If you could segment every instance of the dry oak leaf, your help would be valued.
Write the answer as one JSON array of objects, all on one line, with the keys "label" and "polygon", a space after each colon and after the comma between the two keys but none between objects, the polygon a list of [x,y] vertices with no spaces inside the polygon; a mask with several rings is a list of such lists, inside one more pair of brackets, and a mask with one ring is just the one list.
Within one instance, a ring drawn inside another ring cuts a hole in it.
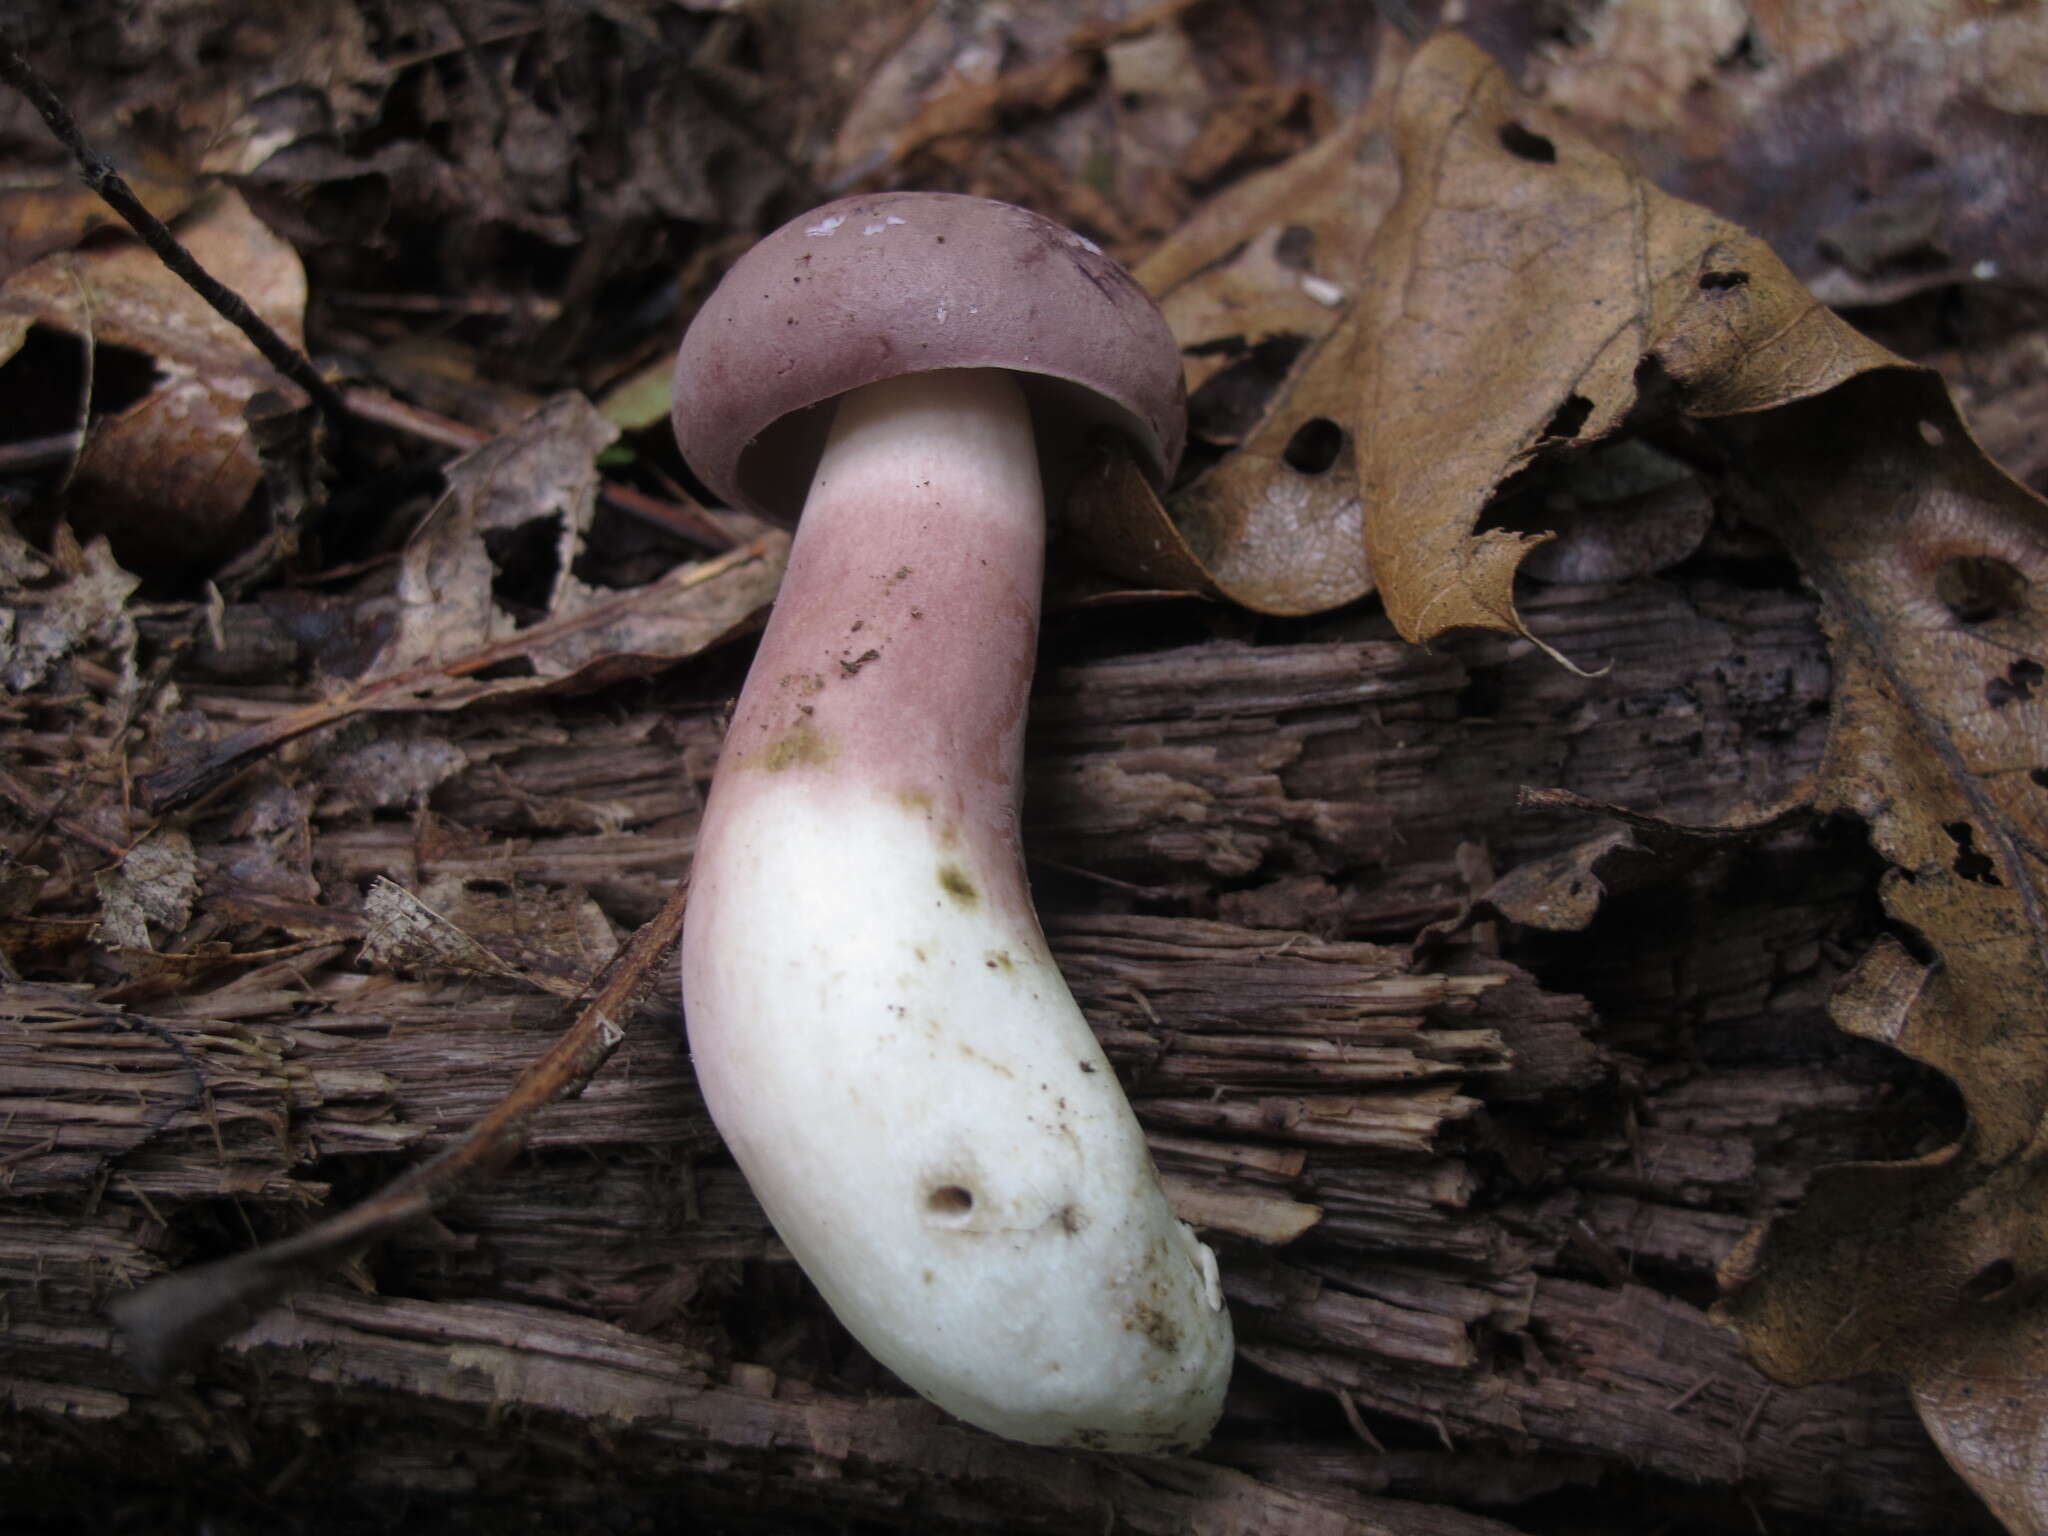
[{"label": "dry oak leaf", "polygon": [[1646,361],[1671,379],[1681,409],[1710,418],[1823,603],[1837,683],[1828,752],[1808,797],[1816,809],[1858,814],[1893,868],[1881,891],[1890,915],[1918,944],[1886,940],[1853,972],[1834,1005],[1841,1027],[1903,1050],[1954,1079],[1970,1113],[1961,1141],[1911,1163],[1836,1167],[1819,1175],[1796,1212],[1752,1233],[1727,1263],[1723,1311],[1764,1371],[1795,1385],[1885,1369],[1905,1377],[1932,1435],[2013,1531],[2048,1530],[2048,1060],[2048,693],[2048,507],[1992,464],[1970,438],[1940,380],[1861,337],[1815,301],[1758,240],[1653,188],[1515,95],[1469,43],[1441,38],[1424,49],[1401,84],[1393,130],[1406,179],[1374,250],[1361,357],[1366,369],[1360,456],[1373,561],[1391,616],[1411,640],[1467,624],[1519,633],[1511,585],[1528,537],[1473,527],[1497,485],[1549,448],[1607,438],[1626,418]]},{"label": "dry oak leaf", "polygon": [[[1158,300],[1183,351],[1194,434],[1230,451],[1161,502],[1125,454],[1105,451],[1076,486],[1067,520],[1071,539],[1094,565],[1157,586],[1212,593],[1261,612],[1298,616],[1340,606],[1373,590],[1348,423],[1355,389],[1353,296],[1360,258],[1398,186],[1380,108],[1368,107],[1296,157],[1239,183],[1213,199],[1134,270]],[[1382,63],[1390,73],[1398,64],[1399,37],[1388,33]],[[1262,375],[1283,359],[1277,381]]]},{"label": "dry oak leaf", "polygon": [[2015,1533],[2048,1530],[2048,874],[2048,505],[2007,477],[1974,446],[1936,376],[1905,367],[1871,372],[1817,398],[1743,422],[1732,436],[1776,511],[1775,525],[1822,600],[1836,678],[1830,739],[1813,804],[1860,815],[1892,868],[1880,889],[1888,914],[1925,944],[1919,955],[1888,938],[1863,959],[1833,1000],[1835,1022],[1938,1068],[1958,1084],[1970,1116],[1961,1141],[1914,1162],[1824,1169],[1797,1210],[1750,1234],[1723,1267],[1724,1311],[1761,1367],[1782,1381],[1807,1382],[1884,1369],[1904,1375],[1932,1435],[1995,1512]]},{"label": "dry oak leaf", "polygon": [[1955,0],[1815,5],[1802,0],[1638,0],[1579,11],[1576,37],[1539,46],[1522,73],[1523,84],[1599,141],[1622,152],[1672,192],[1710,205],[1770,238],[1819,298],[1833,305],[1883,304],[1917,291],[1987,279],[2040,292],[2048,285],[2048,205],[2042,200],[2042,134],[2048,118],[2048,7]]},{"label": "dry oak leaf", "polygon": [[1391,620],[1416,643],[1464,626],[1528,635],[1514,605],[1513,580],[1525,556],[1548,535],[1474,528],[1498,486],[1546,452],[1611,436],[1637,401],[1638,370],[1651,361],[1677,384],[1682,408],[1699,417],[1763,410],[1827,390],[1863,370],[1897,361],[1822,308],[1757,238],[1699,208],[1669,197],[1521,97],[1476,46],[1444,34],[1419,51],[1398,86],[1391,128],[1402,171],[1402,192],[1372,244],[1358,310],[1359,399],[1356,443],[1368,554]]}]

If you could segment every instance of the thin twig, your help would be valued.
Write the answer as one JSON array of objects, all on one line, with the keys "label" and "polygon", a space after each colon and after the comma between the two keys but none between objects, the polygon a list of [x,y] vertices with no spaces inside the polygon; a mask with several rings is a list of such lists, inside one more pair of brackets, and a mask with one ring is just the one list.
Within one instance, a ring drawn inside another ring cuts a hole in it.
[{"label": "thin twig", "polygon": [[[129,848],[102,835],[84,822],[61,812],[60,804],[48,801],[5,769],[0,767],[0,796],[28,816],[36,818],[46,826],[53,825],[69,837],[116,861],[126,857]],[[25,860],[41,836],[40,829],[18,856]]]},{"label": "thin twig", "polygon": [[0,79],[18,91],[36,108],[56,138],[76,158],[84,184],[119,214],[162,262],[250,340],[271,366],[305,390],[337,432],[346,426],[347,410],[339,394],[318,372],[305,354],[278,335],[242,298],[209,274],[162,222],[152,215],[106,158],[87,145],[72,114],[43,77],[29,64],[8,28],[0,27]]},{"label": "thin twig", "polygon": [[0,474],[37,468],[72,460],[83,447],[84,433],[74,429],[58,434],[0,444]]},{"label": "thin twig", "polygon": [[[492,439],[488,432],[367,387],[351,386],[343,392],[344,403],[355,416],[427,441],[463,451],[479,448]],[[741,541],[706,509],[693,503],[665,502],[605,478],[599,484],[600,499],[617,509],[701,546],[720,551],[734,549]]]},{"label": "thin twig", "polygon": [[76,451],[70,456],[57,488],[58,496],[68,492],[82,462],[91,424],[91,410],[95,381],[97,347],[94,340],[95,324],[91,289],[80,276],[76,262],[67,263],[68,273],[77,292],[82,316],[82,327],[79,338],[81,350],[81,375],[76,412]]},{"label": "thin twig", "polygon": [[145,1125],[140,1137],[109,1157],[109,1166],[133,1154],[163,1134],[179,1116],[200,1106],[207,1096],[207,1077],[198,1059],[184,1042],[164,1024],[156,1020],[109,1011],[102,1016],[118,1028],[154,1036],[170,1048],[191,1076],[192,1086],[186,1098]]},{"label": "thin twig", "polygon": [[432,1212],[460,1187],[507,1164],[524,1146],[531,1121],[541,1110],[582,1090],[624,1037],[619,1023],[680,933],[688,882],[679,882],[654,918],[638,931],[599,976],[594,993],[550,1049],[529,1065],[505,1097],[450,1147],[396,1179],[376,1196],[304,1232],[230,1258],[159,1278],[113,1301],[108,1311],[127,1337],[131,1363],[145,1379],[159,1383],[204,1350],[239,1330],[292,1289]]},{"label": "thin twig", "polygon": [[676,596],[766,556],[769,543],[764,539],[714,559],[676,569],[646,588],[633,589],[576,614],[546,621],[451,660],[425,662],[342,689],[333,696],[261,721],[139,777],[137,786],[143,805],[158,814],[189,804],[221,786],[250,761],[307,732],[370,709],[433,709],[434,688],[470,678],[501,662],[521,656],[570,634],[587,631],[612,622],[665,583],[664,597]]}]

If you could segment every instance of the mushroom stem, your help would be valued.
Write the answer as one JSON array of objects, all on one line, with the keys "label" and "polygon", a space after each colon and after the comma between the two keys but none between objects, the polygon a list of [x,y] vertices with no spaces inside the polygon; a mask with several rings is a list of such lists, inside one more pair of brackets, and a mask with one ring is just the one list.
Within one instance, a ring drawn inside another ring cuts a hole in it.
[{"label": "mushroom stem", "polygon": [[842,1320],[881,1362],[953,1414],[1022,1441],[1165,1453],[1199,1445],[1219,1415],[1232,1349],[1213,1257],[1169,1211],[1134,1115],[1047,949],[1029,898],[1017,828],[1023,733],[1037,632],[1044,515],[1029,409],[1013,376],[975,368],[901,377],[842,396],[801,520],[786,579],[732,723],[701,830],[683,950],[684,1003],[698,1075],[715,1120],[780,1234]]}]

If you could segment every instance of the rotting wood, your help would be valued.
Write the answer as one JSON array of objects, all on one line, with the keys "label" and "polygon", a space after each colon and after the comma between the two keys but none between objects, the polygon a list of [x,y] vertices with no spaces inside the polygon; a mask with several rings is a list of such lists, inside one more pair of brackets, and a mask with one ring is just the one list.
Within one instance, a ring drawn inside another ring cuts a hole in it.
[{"label": "rotting wood", "polygon": [[[131,957],[131,1013],[186,1042],[212,1073],[214,1113],[180,1109],[146,1145],[130,1145],[187,1090],[162,1037],[107,1024],[79,991],[37,993],[64,1028],[0,1025],[0,1049],[63,1080],[6,1133],[15,1195],[0,1201],[0,1277],[7,1281],[5,1387],[39,1475],[94,1470],[62,1422],[91,1420],[141,1466],[218,1455],[230,1480],[268,1487],[317,1422],[365,1485],[422,1496],[564,1487],[598,1454],[622,1477],[716,1505],[764,1488],[780,1510],[849,1513],[917,1529],[1008,1528],[1022,1489],[1047,1516],[1178,1530],[1199,1510],[1231,1529],[1469,1533],[1506,1527],[1453,1509],[1460,1463],[1506,1496],[1631,1468],[1788,1516],[1848,1516],[1883,1530],[1949,1524],[1969,1508],[1897,1390],[1878,1382],[1770,1395],[1702,1310],[1713,1265],[1758,1201],[1792,1198],[1812,1168],[1862,1146],[1894,1079],[1786,1057],[1764,1042],[1791,1024],[1816,1034],[1835,935],[1853,922],[1853,881],[1717,909],[1585,972],[1611,1016],[1456,937],[1414,969],[1402,950],[1363,940],[1458,914],[1472,892],[1461,845],[1483,837],[1501,867],[1570,846],[1587,823],[1514,814],[1517,782],[1549,783],[1705,818],[1734,775],[1759,800],[1790,784],[1818,755],[1825,679],[1808,604],[1783,594],[1641,588],[1554,590],[1530,612],[1616,655],[1615,676],[1587,684],[1492,641],[1428,654],[1391,645],[1367,623],[1288,645],[1197,643],[1057,667],[1042,687],[1032,748],[1032,852],[1094,874],[1045,904],[1053,947],[1131,1091],[1163,1174],[1219,1247],[1245,1350],[1226,1430],[1205,1461],[1145,1469],[999,1445],[946,1424],[861,1358],[805,1289],[726,1158],[692,1088],[671,999],[655,996],[585,1093],[534,1118],[527,1157],[355,1267],[286,1308],[205,1364],[196,1399],[142,1393],[99,1318],[111,1295],[153,1274],[298,1228],[337,1175],[361,1189],[452,1143],[498,1103],[561,1005],[501,979],[353,969],[361,889],[377,876],[473,903],[443,915],[474,935],[507,918],[551,976],[575,975],[574,927],[538,896],[585,890],[615,926],[645,920],[686,864],[719,733],[714,707],[544,705],[316,731],[205,813],[194,840],[213,871],[194,929],[231,953],[173,986],[149,979],[179,957]],[[263,617],[238,609],[184,696],[183,728],[216,731],[291,711],[295,697],[227,660]],[[1206,920],[1131,912],[1121,879],[1214,911]],[[109,839],[139,831],[92,792],[75,814]],[[31,763],[63,750],[26,719],[0,723]],[[298,955],[237,965],[258,942],[310,945]],[[488,1452],[491,1424],[517,1424],[518,1456]],[[75,1107],[106,1118],[75,1146],[63,1119]],[[1338,1439],[1299,1438],[1324,1404]],[[1697,1059],[1707,1029],[1727,1061]]]}]

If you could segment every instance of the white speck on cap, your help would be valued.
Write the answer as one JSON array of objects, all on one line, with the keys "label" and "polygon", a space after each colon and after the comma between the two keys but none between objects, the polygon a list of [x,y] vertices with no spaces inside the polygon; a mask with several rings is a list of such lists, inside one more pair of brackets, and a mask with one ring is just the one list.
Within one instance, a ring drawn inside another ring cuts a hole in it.
[{"label": "white speck on cap", "polygon": [[1313,274],[1303,274],[1299,280],[1302,291],[1314,301],[1327,307],[1338,307],[1345,301],[1346,291],[1337,283]]},{"label": "white speck on cap", "polygon": [[805,231],[806,236],[817,237],[828,236],[834,233],[839,226],[845,222],[845,215],[831,215],[815,225],[808,226]]}]

